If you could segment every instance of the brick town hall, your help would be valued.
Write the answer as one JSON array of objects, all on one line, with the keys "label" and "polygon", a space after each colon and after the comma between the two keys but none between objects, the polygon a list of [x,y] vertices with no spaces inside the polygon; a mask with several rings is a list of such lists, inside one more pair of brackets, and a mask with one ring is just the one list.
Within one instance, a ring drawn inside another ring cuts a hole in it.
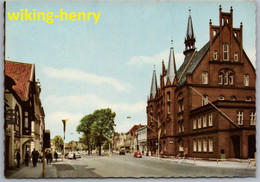
[{"label": "brick town hall", "polygon": [[201,158],[253,158],[256,151],[256,145],[255,141],[256,127],[255,85],[256,77],[255,69],[243,49],[243,27],[242,22],[239,28],[233,28],[233,10],[231,6],[230,12],[222,12],[221,5],[219,8],[219,26],[213,25],[210,19],[209,24],[209,41],[197,52],[195,45],[195,38],[191,16],[189,14],[187,30],[185,41],[184,60],[178,71],[176,68],[173,45],[170,50],[167,70],[163,61],[162,64],[162,72],[160,76],[160,84],[158,87],[155,69],[153,72],[151,88],[147,104],[147,151],[154,156],[158,155],[158,150],[161,157],[183,155]]}]

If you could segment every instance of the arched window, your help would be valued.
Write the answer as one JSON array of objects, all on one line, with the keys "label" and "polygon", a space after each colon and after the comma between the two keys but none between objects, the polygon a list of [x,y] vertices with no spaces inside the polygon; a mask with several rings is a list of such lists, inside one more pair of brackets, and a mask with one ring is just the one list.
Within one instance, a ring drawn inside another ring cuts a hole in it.
[{"label": "arched window", "polygon": [[184,100],[182,92],[181,91],[178,95],[177,100],[178,100],[178,104],[179,112],[185,111],[184,110],[184,104],[183,100]]},{"label": "arched window", "polygon": [[219,98],[219,100],[224,100],[225,97],[222,95],[220,95]]},{"label": "arched window", "polygon": [[249,86],[249,76],[250,75],[246,74],[244,76],[244,86]]},{"label": "arched window", "polygon": [[250,102],[252,100],[250,96],[247,96],[245,100],[245,101]]},{"label": "arched window", "polygon": [[236,97],[235,96],[231,96],[230,99],[231,101],[235,101],[236,99]]},{"label": "arched window", "polygon": [[181,138],[178,143],[179,143],[179,151],[181,152],[185,151],[183,149],[183,140]]},{"label": "arched window", "polygon": [[218,78],[219,85],[223,85],[223,74],[224,73],[220,72]]},{"label": "arched window", "polygon": [[167,95],[167,101],[170,101],[170,92],[168,90]]},{"label": "arched window", "polygon": [[218,57],[216,49],[213,53],[213,60],[217,60],[217,55]]},{"label": "arched window", "polygon": [[236,51],[234,54],[234,61],[237,62],[238,60],[238,53]]},{"label": "arched window", "polygon": [[203,95],[202,98],[202,106],[209,104],[208,103],[208,95]]},{"label": "arched window", "polygon": [[228,69],[223,69],[219,71],[218,76],[218,81],[219,85],[234,85],[234,72],[232,70]]},{"label": "arched window", "polygon": [[228,55],[229,53],[228,48],[229,50],[228,44],[226,43],[224,44],[223,45],[223,59],[224,61],[228,61],[229,57]]},{"label": "arched window", "polygon": [[206,72],[202,72],[202,84],[208,84],[208,73]]}]

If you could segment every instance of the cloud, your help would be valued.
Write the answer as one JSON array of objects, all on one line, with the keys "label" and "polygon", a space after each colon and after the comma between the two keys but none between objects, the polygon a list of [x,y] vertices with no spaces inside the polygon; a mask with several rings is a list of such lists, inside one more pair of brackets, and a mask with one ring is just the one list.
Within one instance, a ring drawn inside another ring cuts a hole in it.
[{"label": "cloud", "polygon": [[[168,62],[169,56],[169,50],[163,50],[165,51],[161,51],[161,52],[151,56],[135,56],[130,59],[129,62],[126,63],[129,65],[137,65],[154,64],[161,64],[162,59],[164,59],[165,64],[169,63]],[[175,52],[175,58],[177,67],[183,62],[184,58],[184,57],[183,53],[181,53]]]},{"label": "cloud", "polygon": [[50,104],[50,103],[54,103],[52,104],[51,104],[54,108],[53,109],[57,108],[61,108],[64,110],[75,110],[79,111],[81,110],[85,112],[86,111],[93,112],[95,109],[100,108],[111,108],[113,111],[118,112],[123,112],[136,113],[145,112],[146,104],[146,102],[138,102],[133,104],[121,103],[112,103],[94,94],[85,94],[83,95],[76,95],[62,96],[50,95],[43,99],[43,103],[45,103],[49,105],[50,108]]},{"label": "cloud", "polygon": [[119,91],[129,91],[132,87],[130,84],[126,83],[122,83],[118,80],[114,78],[101,76],[95,74],[89,73],[84,72],[80,70],[67,68],[68,69],[58,69],[50,67],[44,67],[43,70],[47,76],[53,78],[64,79],[70,81],[77,81],[86,82],[95,85],[104,85],[102,84],[110,85],[114,88]]}]

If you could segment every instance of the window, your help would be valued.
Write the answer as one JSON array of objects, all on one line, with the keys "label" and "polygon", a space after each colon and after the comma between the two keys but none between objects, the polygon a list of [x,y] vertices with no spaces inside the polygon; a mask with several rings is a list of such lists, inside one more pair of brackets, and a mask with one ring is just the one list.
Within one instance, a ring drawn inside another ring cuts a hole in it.
[{"label": "window", "polygon": [[246,74],[244,76],[244,86],[249,86],[249,76],[250,75]]},{"label": "window", "polygon": [[198,128],[201,128],[201,117],[199,117],[198,120]]},{"label": "window", "polygon": [[224,85],[228,85],[229,81],[229,76],[228,71],[225,71],[224,74]]},{"label": "window", "polygon": [[222,25],[224,25],[225,21],[223,17],[222,20]]},{"label": "window", "polygon": [[169,115],[170,113],[170,103],[168,103],[167,106],[167,111]]},{"label": "window", "polygon": [[203,117],[203,127],[207,127],[207,116],[205,114]]},{"label": "window", "polygon": [[213,152],[213,138],[209,138],[209,152]]},{"label": "window", "polygon": [[203,152],[207,152],[207,139],[203,139]]},{"label": "window", "polygon": [[228,69],[224,69],[220,71],[218,75],[218,79],[219,85],[224,85],[222,84],[227,85],[234,85],[234,72],[232,70]]},{"label": "window", "polygon": [[193,140],[193,152],[196,152],[197,150],[197,144],[196,140]]},{"label": "window", "polygon": [[238,125],[243,125],[243,111],[238,111],[237,116]]},{"label": "window", "polygon": [[220,95],[219,98],[219,100],[224,100],[225,97],[222,95]]},{"label": "window", "polygon": [[181,152],[185,151],[183,149],[183,141],[181,139],[179,142],[179,151]]},{"label": "window", "polygon": [[208,73],[206,72],[202,72],[202,84],[208,84]]},{"label": "window", "polygon": [[207,95],[203,95],[202,100],[202,106],[209,104],[208,103],[208,96]]},{"label": "window", "polygon": [[235,101],[236,99],[236,97],[235,96],[231,96],[230,99],[231,101]]},{"label": "window", "polygon": [[236,53],[238,52],[234,53],[234,61],[237,62],[238,60],[238,53]]},{"label": "window", "polygon": [[230,73],[229,76],[229,85],[233,85],[233,73]]},{"label": "window", "polygon": [[25,110],[24,117],[24,127],[27,128],[29,127],[29,113],[26,111]]},{"label": "window", "polygon": [[228,61],[229,57],[228,59],[228,44],[223,44],[223,59],[224,61]]},{"label": "window", "polygon": [[213,126],[213,120],[212,113],[209,114],[208,124],[209,126]]},{"label": "window", "polygon": [[170,101],[170,92],[167,92],[167,101]]},{"label": "window", "polygon": [[256,125],[256,115],[255,111],[251,111],[250,116],[250,125]]},{"label": "window", "polygon": [[217,60],[217,51],[214,51],[213,54],[213,60]]},{"label": "window", "polygon": [[201,152],[202,147],[201,144],[202,146],[201,140],[200,138],[198,141],[198,152]]},{"label": "window", "polygon": [[197,127],[197,123],[195,118],[193,121],[193,129],[196,129]]},{"label": "window", "polygon": [[222,85],[223,83],[223,73],[219,73],[218,80],[219,84]]},{"label": "window", "polygon": [[245,100],[245,101],[250,102],[252,100],[250,96],[247,96]]},{"label": "window", "polygon": [[179,130],[177,131],[181,132],[182,128],[181,129],[181,125],[179,125]]},{"label": "window", "polygon": [[229,24],[229,18],[227,18],[227,24]]},{"label": "window", "polygon": [[151,115],[153,112],[153,106],[151,104],[150,109]]}]

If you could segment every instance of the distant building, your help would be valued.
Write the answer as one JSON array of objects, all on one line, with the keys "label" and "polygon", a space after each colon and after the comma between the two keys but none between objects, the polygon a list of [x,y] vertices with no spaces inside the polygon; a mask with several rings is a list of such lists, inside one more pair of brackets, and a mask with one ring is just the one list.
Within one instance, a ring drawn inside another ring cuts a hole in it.
[{"label": "distant building", "polygon": [[5,167],[7,168],[15,166],[16,161],[15,157],[17,152],[19,151],[21,156],[21,163],[24,159],[26,151],[31,152],[35,148],[40,152],[42,149],[43,135],[43,131],[45,127],[44,118],[45,117],[43,108],[41,104],[40,97],[40,82],[35,82],[35,65],[33,64],[22,63],[7,61],[5,61],[5,92],[4,94],[5,104]]},{"label": "distant building", "polygon": [[136,135],[135,137],[136,133],[136,132],[139,128],[145,126],[140,124],[138,125],[134,125],[126,134],[126,143],[125,141],[126,152],[131,153],[135,152],[136,150],[137,152],[137,146]]},{"label": "distant building", "polygon": [[209,23],[209,41],[201,49],[197,51],[195,45],[195,36],[191,16],[189,14],[186,36],[184,41],[185,47],[184,53],[185,57],[183,63],[177,71],[176,67],[173,44],[170,50],[167,71],[162,61],[162,72],[160,76],[160,84],[158,88],[157,81],[155,70],[153,71],[151,89],[147,104],[147,146],[152,155],[161,155],[168,156],[185,155],[202,158],[244,158],[253,157],[256,150],[256,139],[255,141],[256,127],[255,87],[256,75],[255,70],[246,53],[243,48],[243,27],[242,22],[239,28],[233,28],[233,10],[231,6],[230,12],[223,12],[220,5],[219,12],[219,25],[212,25],[211,19]]},{"label": "distant building", "polygon": [[136,130],[136,135],[135,133],[137,144],[135,145],[138,147],[136,147],[138,151],[139,149],[140,153],[141,151],[143,155],[146,155],[147,153],[147,126],[143,126]]}]

